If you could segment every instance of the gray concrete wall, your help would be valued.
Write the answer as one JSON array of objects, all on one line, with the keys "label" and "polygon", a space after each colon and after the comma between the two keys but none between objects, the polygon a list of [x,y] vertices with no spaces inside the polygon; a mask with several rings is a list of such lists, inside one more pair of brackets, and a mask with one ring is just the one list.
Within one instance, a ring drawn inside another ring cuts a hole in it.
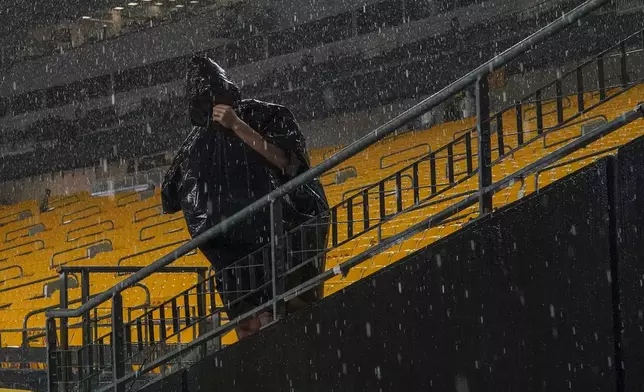
[{"label": "gray concrete wall", "polygon": [[[128,35],[106,43],[84,47],[69,53],[35,61],[12,69],[0,79],[0,95],[15,95],[30,90],[106,74],[118,70],[130,68],[138,65],[185,54],[213,46],[207,38],[215,33],[200,29],[194,29],[195,36],[174,30],[179,26],[169,25],[144,31],[133,45],[130,39],[140,34]],[[309,49],[243,65],[229,70],[232,79],[242,86],[255,82],[271,69],[280,69],[298,61],[304,54],[311,54],[316,62],[325,62],[331,53],[342,56],[358,52],[365,52],[365,58],[376,56],[403,44],[418,41],[433,35],[445,33],[450,29],[450,19],[458,14],[463,27],[493,18],[497,15],[533,5],[538,0],[519,0],[512,2],[505,0],[492,0],[482,5],[475,5],[449,13],[416,21],[400,26]],[[149,88],[130,91],[83,102],[80,106],[83,111],[113,105],[138,105],[142,97],[164,95],[171,91],[182,94],[184,87],[183,79],[174,82]],[[6,128],[9,133],[14,128],[24,127],[51,114],[71,118],[77,108],[73,103],[61,107],[41,110],[0,118],[0,127]],[[164,52],[159,51],[159,45],[165,45],[167,40],[171,46]],[[342,7],[355,6],[355,1],[350,1]],[[150,49],[157,54],[147,54]],[[102,51],[110,55],[104,58]]]},{"label": "gray concrete wall", "polygon": [[[183,55],[220,46],[228,40],[217,38],[218,18],[211,13],[194,17],[190,19],[145,30],[91,45],[83,46],[64,53],[20,63],[0,74],[0,96],[10,96],[45,87],[65,84]],[[539,0],[490,0],[481,5],[474,5],[386,31],[377,36],[369,35],[311,50],[318,61],[328,56],[327,50],[332,47],[341,52],[363,50],[378,46],[383,50],[392,45],[399,45],[402,39],[439,33],[447,27],[451,18],[458,14],[463,26],[494,17],[499,14],[529,8]],[[276,10],[276,27],[283,28],[359,8],[379,0],[283,0],[279,2],[272,0],[261,0],[263,4],[268,4]],[[232,73],[239,80],[252,80],[252,76],[263,70],[279,67],[282,60],[293,57],[292,54],[240,67]],[[303,52],[294,57],[301,57]]]}]

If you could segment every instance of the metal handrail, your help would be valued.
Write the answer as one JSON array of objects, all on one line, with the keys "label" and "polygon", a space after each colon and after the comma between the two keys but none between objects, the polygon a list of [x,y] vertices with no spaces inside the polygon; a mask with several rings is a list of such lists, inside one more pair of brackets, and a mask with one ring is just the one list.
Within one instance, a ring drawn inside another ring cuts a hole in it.
[{"label": "metal handrail", "polygon": [[47,312],[49,318],[61,318],[78,317],[90,309],[103,303],[127,287],[139,282],[172,262],[212,240],[231,227],[250,218],[254,213],[267,207],[275,201],[287,195],[292,191],[306,184],[372,145],[424,113],[432,109],[451,97],[519,56],[534,46],[544,41],[609,1],[610,0],[588,0],[557,20],[549,24],[441,90],[346,147],[318,165],[291,180],[183,245],[134,274],[128,277],[110,289],[101,293],[77,309],[63,309]]},{"label": "metal handrail", "polygon": [[[50,306],[34,310],[27,313],[23,319],[23,328],[12,330],[14,332],[22,332],[22,348],[27,347],[28,342],[36,339],[40,337],[45,337],[44,333],[34,336],[28,336],[28,331],[45,331],[45,328],[28,328],[27,325],[30,318],[38,314],[45,313],[50,310],[59,308],[60,305],[52,305]],[[139,287],[145,291],[145,299],[143,304],[137,306],[149,306],[151,302],[151,297],[149,288],[145,285],[141,283],[138,283],[130,288]],[[84,298],[78,298],[68,302],[69,305],[77,304],[82,302]],[[78,269],[74,268],[69,268],[69,272],[81,272],[84,267],[79,267]],[[82,321],[73,325],[68,326],[68,328],[81,327]],[[109,315],[107,316],[102,316],[98,321],[112,317]],[[97,295],[98,294],[93,294],[89,296],[89,300]],[[100,266],[96,268],[102,268]],[[4,331],[8,330],[1,330]]]},{"label": "metal handrail", "polygon": [[[166,244],[161,245],[157,247],[149,249],[129,255],[120,258],[117,262],[117,266],[120,267],[122,262],[129,259],[141,256],[142,255],[166,248],[171,246],[188,243],[190,241],[186,239],[187,240],[181,240]],[[197,254],[196,249],[191,251],[187,252],[183,255],[188,255],[189,253],[193,254]]]},{"label": "metal handrail", "polygon": [[[159,305],[152,306],[143,304],[138,306],[129,307],[129,311],[137,310],[143,313],[133,318],[130,313],[128,322],[124,322],[124,328],[135,327],[139,321],[141,326],[148,326],[161,325],[163,321],[161,320],[151,318],[147,318],[153,310],[158,310]],[[185,319],[181,318],[177,320],[177,324],[187,326],[187,328],[194,328],[196,324],[189,324]],[[107,332],[106,334],[96,338],[94,342],[106,341],[110,336],[112,332]],[[141,341],[136,343],[142,346],[154,346],[154,343]],[[196,306],[189,306],[191,314],[194,314]],[[176,347],[176,345],[170,344],[166,344],[166,347]],[[168,339],[177,335],[170,335],[165,337]],[[177,309],[186,308],[183,306],[177,306]],[[194,320],[196,316],[191,316],[191,319]],[[181,332],[185,331],[185,328],[181,330]],[[145,361],[144,359],[143,361],[137,364],[139,364]],[[92,343],[93,345],[97,343]],[[202,319],[198,321],[204,320]]]},{"label": "metal handrail", "polygon": [[10,240],[7,240],[9,234],[22,231],[23,230],[27,230],[33,227],[36,227],[41,226],[45,229],[47,228],[41,223],[36,223],[38,224],[34,224],[27,226],[26,226],[13,230],[6,232],[4,237],[4,241],[5,243],[13,241],[19,238],[27,237],[30,235],[24,235],[16,237]]},{"label": "metal handrail", "polygon": [[[208,279],[207,274],[211,271],[211,267],[201,267],[189,266],[183,267],[167,267],[159,270],[159,273],[195,273],[206,280],[199,280],[195,285],[183,290],[179,293],[161,303],[154,306],[150,306],[150,301],[148,296],[147,303],[137,307],[133,307],[130,309],[143,309],[144,311],[141,315],[130,319],[124,326],[134,325],[136,319],[144,319],[154,311],[160,308],[170,304],[174,301],[187,295],[190,295],[189,292],[200,287],[201,285],[206,283]],[[107,266],[77,266],[75,267],[60,267],[59,272],[70,272],[81,273],[85,272],[104,273],[116,273],[119,275],[130,273],[135,273],[144,267],[132,266],[119,267]],[[149,290],[145,287],[143,288],[148,291],[149,296]],[[108,336],[108,334],[102,337]]]},{"label": "metal handrail", "polygon": [[17,265],[11,265],[13,266],[3,267],[5,268],[0,268],[0,272],[1,272],[13,269],[18,269],[19,271],[19,275],[15,277],[9,278],[4,277],[4,274],[0,274],[0,275],[3,279],[0,282],[0,284],[4,284],[6,281],[11,280],[18,279],[24,277],[24,270],[21,266]]},{"label": "metal handrail", "polygon": [[[530,111],[536,111],[537,107],[529,107],[524,111],[523,115],[524,117],[524,121],[529,121],[536,120],[537,116],[528,118],[527,116]],[[567,107],[564,103],[563,109],[568,109],[572,107],[572,102],[568,94],[560,97],[565,102],[567,102]],[[555,103],[558,97],[553,97],[546,100],[543,100],[542,103],[544,106],[548,104]],[[556,107],[551,111],[542,113],[542,116],[558,112]]]},{"label": "metal handrail", "polygon": [[74,261],[82,260],[87,258],[87,256],[70,260],[62,264],[56,265],[54,263],[55,258],[59,255],[69,253],[81,249],[86,248],[103,243],[108,243],[109,245],[113,245],[111,239],[101,239],[96,241],[85,244],[80,245],[54,253],[50,259],[50,269],[53,269]]},{"label": "metal handrail", "polygon": [[[137,325],[140,321],[142,325],[149,324],[160,324],[165,323],[165,319],[157,319],[151,318],[154,312],[173,304],[176,301],[182,298],[203,294],[204,295],[214,295],[214,291],[207,289],[199,293],[191,294],[192,291],[199,290],[201,286],[213,278],[209,277],[182,291],[173,297],[159,304],[145,308],[140,308],[144,311],[139,315],[135,317],[130,317],[128,321],[123,324],[125,328]],[[166,341],[171,338],[176,336],[187,329],[192,328],[205,319],[205,315],[200,317],[194,309],[197,307],[189,305],[188,307],[192,310],[190,319],[194,321],[191,323],[182,318],[177,319],[177,325],[184,325],[186,328],[181,328],[177,331],[173,331],[173,333],[165,336]],[[220,317],[224,307],[217,308],[215,304],[216,314]],[[176,309],[186,308],[186,306],[177,305]],[[102,337],[104,338],[109,336],[109,333]]]},{"label": "metal handrail", "polygon": [[[64,225],[72,223],[76,221],[90,217],[97,214],[100,214],[102,210],[100,206],[98,205],[93,205],[61,215],[61,225]],[[88,211],[93,209],[97,209],[99,211],[96,211],[96,212],[73,219],[67,221],[66,218],[82,212]]]},{"label": "metal handrail", "polygon": [[[636,36],[642,34],[643,30],[639,30],[623,39],[619,42],[615,44],[604,50],[597,55],[590,58],[584,61],[579,64],[574,68],[562,74],[556,79],[562,80],[566,77],[571,75],[584,67],[590,64],[598,59],[603,57],[621,46],[623,43]],[[539,90],[543,90],[555,84],[558,80],[554,80],[537,89]],[[535,94],[531,92],[519,101],[522,101],[529,98]]]},{"label": "metal handrail", "polygon": [[[490,124],[496,121],[497,116],[502,115],[507,112],[516,109],[517,103],[526,104],[537,103],[537,100],[529,100],[527,98],[507,105],[501,109],[496,112],[490,114],[489,118],[485,122]],[[473,138],[478,136],[476,134],[477,126],[470,126],[470,127],[456,131],[452,135],[452,139],[454,140],[465,133],[473,133]],[[542,86],[534,91],[538,91],[546,87]],[[536,93],[532,92],[528,97],[530,97]],[[555,97],[550,99],[556,99]]]},{"label": "metal handrail", "polygon": [[[60,305],[52,305],[50,306],[33,310],[27,313],[23,319],[23,327],[21,331],[22,333],[22,346],[25,347],[28,342],[34,339],[30,339],[28,335],[27,337],[27,332],[29,329],[27,325],[30,318],[38,314],[45,313],[46,311],[59,308]],[[67,302],[71,305],[82,302],[82,298],[77,299]],[[44,328],[40,329],[44,331]],[[93,297],[93,295],[89,297]]]},{"label": "metal handrail", "polygon": [[[514,148],[510,147],[503,155],[499,154],[499,156],[495,161],[491,162],[492,166],[501,160],[522,148],[527,146],[538,139],[543,139],[544,143],[543,148],[550,148],[574,139],[577,137],[566,138],[551,145],[546,145],[546,140],[547,136],[555,132],[581,124],[597,118],[603,118],[607,122],[608,120],[605,115],[597,115],[585,118],[571,123],[567,122],[579,117],[583,114],[580,112],[561,123],[551,127],[544,127],[541,134],[539,135],[537,130],[523,130],[523,135],[537,133],[537,135]],[[454,164],[455,163],[466,160],[468,155],[466,154],[452,154]],[[595,108],[599,105],[605,103],[609,100],[617,96],[618,95],[614,95],[596,105],[589,107],[588,111]],[[517,135],[517,133],[503,133],[504,136]],[[472,158],[478,157],[478,153],[471,153]],[[459,175],[466,174],[466,172],[458,172],[454,175]],[[498,151],[498,148],[492,148],[491,151]],[[448,157],[435,158],[438,159],[447,159]],[[472,138],[474,139],[477,137],[473,135]],[[477,168],[473,171],[476,172]]]},{"label": "metal handrail", "polygon": [[[605,82],[607,83],[618,80],[621,76],[622,75],[613,75],[613,76],[605,78]],[[605,86],[605,89],[608,90],[612,88],[616,88],[621,87],[621,84],[617,85],[611,85]],[[592,96],[595,97],[599,95],[599,90],[597,89],[593,89],[592,92]],[[627,73],[629,77],[632,77],[636,75],[635,72],[631,71]],[[620,55],[618,54],[614,55],[608,57],[615,57]],[[640,52],[644,51],[644,50],[637,51]],[[634,52],[629,53],[630,54]]]},{"label": "metal handrail", "polygon": [[[526,141],[522,144],[505,151],[505,155],[499,157],[491,162],[491,166],[502,160],[506,156],[513,154],[519,150],[535,141],[540,139],[549,134],[586,121],[584,119],[571,123],[569,122],[578,119],[584,114],[589,112],[611,100],[623,93],[636,85],[631,85],[631,86],[605,98],[604,100],[594,104],[585,108],[583,112],[579,112],[574,115],[569,117],[562,123],[551,127],[547,127],[543,129],[543,134],[534,136],[533,138]],[[643,78],[640,82],[644,82]],[[533,133],[535,131],[529,131]]]},{"label": "metal handrail", "polygon": [[[20,348],[29,348],[28,343],[33,340],[46,337],[46,332],[43,332],[29,336],[28,334],[25,341],[24,334],[30,332],[42,331],[46,331],[46,328],[42,328],[34,327],[36,328],[18,329],[0,330],[0,333],[7,332],[19,332],[23,333],[23,346]],[[95,325],[99,327],[109,327],[111,324],[98,324],[102,321],[111,319],[111,314],[107,314],[109,315],[100,316],[91,320],[96,323]],[[67,329],[77,329],[82,328],[83,322],[81,321],[67,326]],[[59,306],[54,306],[50,309],[55,309]],[[58,326],[57,330],[59,330],[63,327]],[[90,296],[94,297],[95,295]]]},{"label": "metal handrail", "polygon": [[[537,91],[542,91],[556,84],[558,80],[560,81],[569,76],[600,58],[620,47],[625,42],[639,35],[644,35],[644,30],[640,30],[623,39],[619,42],[615,44],[596,55],[591,57],[569,70],[559,76],[555,79],[541,86],[517,101],[521,103],[536,103],[536,100],[531,100],[531,98],[535,96]],[[506,106],[495,113],[491,113],[490,117],[486,122],[492,123],[498,115],[501,115],[515,108],[517,103],[513,103]],[[476,127],[469,127],[469,128],[461,130],[455,132],[453,136],[455,138],[458,134],[476,131]],[[600,89],[596,88],[594,89],[585,90],[582,92],[595,92]],[[637,52],[635,50],[629,53]]]},{"label": "metal handrail", "polygon": [[[358,190],[360,192],[368,191],[376,187],[381,182],[385,181],[389,181],[393,178],[389,177],[386,179],[378,181],[373,183],[358,187],[350,189],[346,191],[342,194],[341,204],[344,204],[345,201],[348,200],[347,195],[351,194],[354,197]],[[401,175],[401,179],[408,178],[413,183],[413,179],[409,174]],[[395,192],[395,190],[385,191],[386,192]],[[341,207],[346,208],[346,205]]]},{"label": "metal handrail", "polygon": [[[495,193],[513,183],[518,179],[522,179],[576,151],[587,146],[603,136],[627,124],[644,117],[644,105],[639,105],[637,108],[596,129],[567,145],[529,164],[515,173],[511,174],[470,196],[435,214],[395,235],[385,238],[378,244],[366,251],[340,264],[334,268],[327,270],[313,278],[276,296],[275,300],[264,303],[232,320],[197,337],[188,344],[164,355],[157,357],[152,361],[144,365],[136,372],[129,373],[114,382],[121,384],[136,378],[186,353],[216,337],[221,336],[236,327],[240,322],[273,306],[273,301],[285,301],[311,289],[338,275],[346,275],[350,269],[392,246],[418,233],[441,224],[451,216],[475,205],[483,194]],[[68,309],[67,314],[73,312]]]},{"label": "metal handrail", "polygon": [[[569,122],[594,109],[628,90],[633,87],[644,82],[644,78],[633,82],[630,82],[617,93],[606,97],[604,100],[584,108],[584,111],[581,111],[563,121],[562,123],[549,127],[543,127],[542,134],[515,147],[505,150],[505,154],[501,156],[496,160],[492,162],[493,165],[504,157],[513,153],[537,139],[545,136],[549,133],[581,123],[585,122],[586,118],[570,124]],[[516,107],[515,103],[490,116],[489,122],[493,122],[506,111],[510,110]],[[477,139],[476,127],[468,129],[462,130],[455,132],[455,134],[464,132],[468,132],[472,134],[472,139]],[[523,129],[522,134],[533,133],[538,133],[538,130],[527,130]],[[518,133],[503,133],[503,136],[516,135]],[[644,38],[644,29],[635,34],[641,34]],[[583,93],[587,92],[598,91],[596,89],[582,91]],[[591,117],[591,118],[598,117],[605,117],[600,115]],[[493,152],[499,149],[492,149]],[[625,39],[633,37],[632,35]],[[521,101],[523,103],[530,101]],[[479,155],[474,153],[473,156]],[[577,70],[576,67],[573,71]],[[464,135],[462,133],[460,137]]]},{"label": "metal handrail", "polygon": [[[114,224],[112,220],[105,220],[78,228],[71,230],[66,233],[66,242],[70,242],[78,240],[82,238],[102,233],[106,231],[113,230],[114,228]],[[71,241],[69,238],[70,234],[79,231],[96,226],[99,226],[105,224],[105,223],[109,223],[111,227],[109,229],[98,232],[87,234],[86,235],[71,239]]]},{"label": "metal handrail", "polygon": [[[6,251],[15,249],[23,247],[32,244],[37,243],[41,245],[41,247],[35,250],[41,250],[45,248],[46,246],[44,240],[37,239],[39,240],[34,240],[20,244],[15,245],[8,248],[6,248],[0,249],[0,253],[2,253]],[[0,259],[0,261],[4,261],[8,259],[6,258],[2,259]]]},{"label": "metal handrail", "polygon": [[137,287],[139,287],[143,289],[145,293],[145,299],[142,305],[137,305],[134,307],[146,306],[150,306],[151,302],[151,293],[148,287],[144,284],[140,282],[138,282],[130,287],[130,289]]},{"label": "metal handrail", "polygon": [[[621,83],[613,85],[606,85],[604,89],[606,94],[607,94],[612,90],[616,90],[623,89],[625,85],[629,85],[638,84],[638,82],[629,81],[627,84]],[[597,97],[601,95],[601,90],[599,90],[595,89],[594,91],[593,89],[593,98]]]},{"label": "metal handrail", "polygon": [[[491,124],[497,121],[497,117],[516,109],[517,103],[513,103],[490,115],[486,122]],[[473,138],[479,137],[476,133],[478,127],[474,126],[454,132],[453,139],[456,139],[457,135],[461,136],[465,133],[471,133]],[[521,105],[525,104],[536,103],[536,100],[527,100],[527,98],[517,101]],[[523,115],[524,121],[533,121],[536,117],[528,119],[524,118],[527,112],[537,108],[527,108]],[[558,97],[553,97],[542,100],[542,104],[552,100],[556,100]],[[542,86],[538,89],[536,91],[542,90],[546,88],[554,82],[549,83],[549,84]],[[571,102],[568,94],[560,97]],[[548,114],[556,113],[556,110],[551,112],[542,113],[542,117]],[[535,132],[534,131],[524,130],[523,133]],[[572,104],[571,104],[563,109],[570,108]],[[511,134],[504,134],[504,136],[508,136]],[[597,91],[596,89],[587,91]],[[535,94],[533,92],[529,97]]]},{"label": "metal handrail", "polygon": [[[431,151],[431,146],[427,143],[420,143],[416,145],[411,147],[410,147],[385,155],[381,157],[379,165],[380,169],[384,169],[398,165],[398,164],[412,160],[430,153]],[[427,152],[419,155],[401,160],[387,166],[383,166],[383,162],[385,159],[395,155],[401,154],[418,148],[418,147],[427,146]]]},{"label": "metal handrail", "polygon": [[[160,204],[156,204],[151,206],[142,208],[134,212],[134,223],[138,223],[154,217],[162,215],[162,205]],[[159,214],[152,215],[139,219],[138,217],[138,213],[149,210],[159,208]]]},{"label": "metal handrail", "polygon": [[[396,177],[406,171],[413,168],[418,163],[429,160],[436,160],[449,159],[450,155],[446,157],[439,157],[436,155],[444,151],[449,153],[450,149],[461,141],[465,141],[470,134],[466,133],[447,144],[429,153],[417,157],[416,161],[406,166],[374,183],[366,185],[362,188],[361,192],[369,191],[374,188],[378,187],[382,183],[388,182],[396,179]],[[344,200],[331,208],[345,208],[343,204],[349,199]],[[357,196],[355,195],[351,197]]]},{"label": "metal handrail", "polygon": [[[182,217],[178,217],[162,222],[160,222],[146,226],[145,226],[139,230],[139,240],[142,241],[146,241],[155,238],[155,236],[143,238],[142,236],[143,232],[144,231],[151,228],[161,226],[177,221],[184,220],[184,218]],[[175,231],[180,231],[183,229],[179,229]]]}]

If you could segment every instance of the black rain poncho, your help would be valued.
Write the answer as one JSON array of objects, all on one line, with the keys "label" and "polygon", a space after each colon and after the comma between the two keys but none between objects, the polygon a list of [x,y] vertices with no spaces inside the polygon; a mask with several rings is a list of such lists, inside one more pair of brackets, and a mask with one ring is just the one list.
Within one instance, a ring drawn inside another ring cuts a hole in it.
[{"label": "black rain poncho", "polygon": [[[310,167],[304,138],[291,112],[283,106],[254,100],[241,100],[239,90],[227,77],[223,69],[210,59],[203,57],[194,57],[188,69],[186,97],[189,101],[189,114],[193,127],[177,154],[163,181],[162,188],[162,202],[164,214],[183,211],[190,234],[195,237],[306,170]],[[270,236],[270,216],[267,208],[255,213],[252,218],[227,230],[224,234],[200,249],[214,266],[215,271],[219,271],[269,242]],[[289,167],[284,171],[278,169],[229,130],[211,120],[213,103],[231,105],[239,118],[261,135],[265,140],[282,149],[289,158]],[[328,209],[326,197],[319,181],[314,181],[293,192],[283,200],[284,228],[289,231]],[[233,277],[218,276],[218,283],[235,292],[251,287],[257,287],[261,282],[246,282],[250,279],[257,279],[265,271],[254,271],[251,276]],[[323,224],[296,241],[307,248],[325,246],[328,228]],[[291,283],[296,284],[320,271],[322,267],[318,262],[317,267]],[[239,311],[245,311],[266,299],[265,292]],[[236,298],[229,295],[225,303]]]}]

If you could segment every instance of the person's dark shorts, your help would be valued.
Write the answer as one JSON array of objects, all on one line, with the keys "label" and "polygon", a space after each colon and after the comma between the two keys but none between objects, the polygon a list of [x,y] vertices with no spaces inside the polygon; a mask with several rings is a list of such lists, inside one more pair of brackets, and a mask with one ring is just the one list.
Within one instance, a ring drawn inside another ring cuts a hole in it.
[{"label": "person's dark shorts", "polygon": [[[272,283],[270,277],[271,265],[270,260],[270,247],[265,242],[257,245],[227,240],[213,240],[208,245],[199,248],[212,265],[216,275],[217,291],[221,297],[229,319],[233,319],[272,299]],[[321,273],[324,269],[324,259],[321,255],[314,262],[301,266],[288,275],[285,284],[287,290],[295,287]],[[322,286],[318,288],[310,290],[288,301],[286,305],[287,312],[292,312],[320,299],[322,295]],[[293,268],[304,261],[304,257],[292,258],[289,268]]]},{"label": "person's dark shorts", "polygon": [[216,274],[215,278],[218,292],[222,300],[229,319],[233,319],[270,300],[273,287],[266,280],[264,265],[260,254],[252,254],[258,248],[249,244],[217,241],[199,249],[210,262]]}]

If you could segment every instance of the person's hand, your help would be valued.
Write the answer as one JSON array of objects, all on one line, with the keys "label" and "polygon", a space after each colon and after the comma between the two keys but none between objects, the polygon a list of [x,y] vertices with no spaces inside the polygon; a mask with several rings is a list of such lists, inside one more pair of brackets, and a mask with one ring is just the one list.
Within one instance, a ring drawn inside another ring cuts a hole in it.
[{"label": "person's hand", "polygon": [[227,105],[215,105],[213,108],[213,120],[219,123],[226,128],[233,130],[241,121],[233,109],[233,108]]}]

